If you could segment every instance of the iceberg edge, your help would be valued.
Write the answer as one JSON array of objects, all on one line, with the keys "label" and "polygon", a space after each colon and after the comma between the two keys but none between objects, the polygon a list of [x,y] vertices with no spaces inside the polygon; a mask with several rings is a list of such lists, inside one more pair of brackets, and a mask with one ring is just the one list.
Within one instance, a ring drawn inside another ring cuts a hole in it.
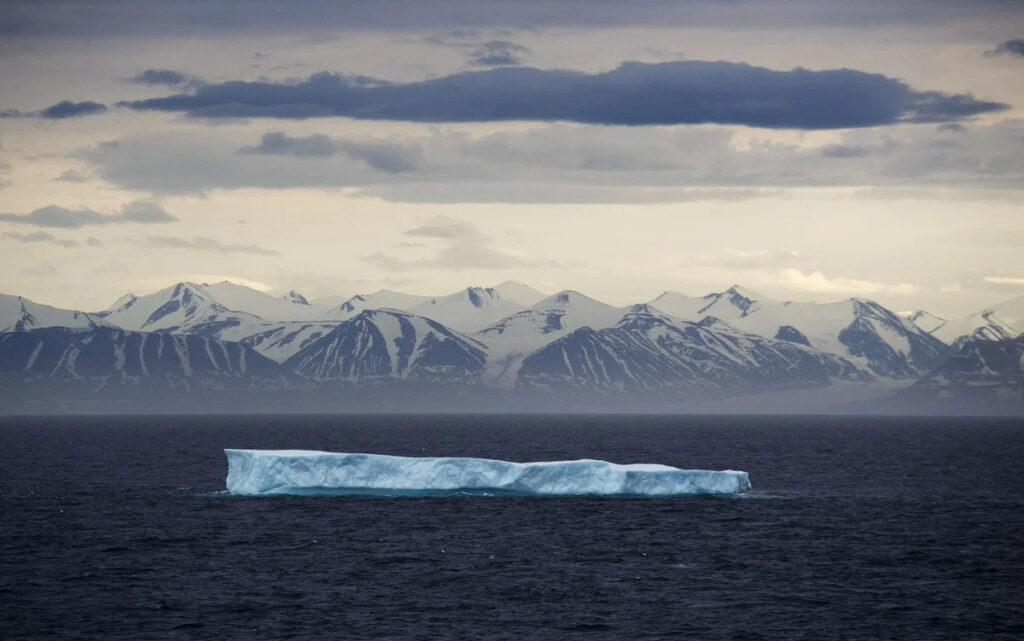
[{"label": "iceberg edge", "polygon": [[521,463],[490,459],[458,457],[421,458],[359,453],[339,453],[299,450],[264,450],[224,449],[229,464],[226,487],[229,494],[247,496],[279,495],[421,495],[484,494],[527,496],[646,496],[735,495],[751,489],[748,473],[740,471],[686,470],[659,464],[617,464],[599,460],[582,460]]}]

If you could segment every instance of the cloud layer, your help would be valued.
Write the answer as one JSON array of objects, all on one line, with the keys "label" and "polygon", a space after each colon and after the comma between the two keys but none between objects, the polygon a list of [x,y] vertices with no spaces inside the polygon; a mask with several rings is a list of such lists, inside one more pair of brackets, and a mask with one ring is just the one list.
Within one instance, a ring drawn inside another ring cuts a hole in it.
[{"label": "cloud layer", "polygon": [[183,249],[226,254],[231,253],[243,253],[266,256],[277,256],[279,252],[259,246],[233,243],[222,243],[212,238],[197,236],[187,238],[172,236],[146,236],[133,239],[134,244],[146,247],[157,248]]},{"label": "cloud layer", "polygon": [[541,261],[493,248],[491,239],[471,222],[440,216],[428,221],[423,225],[404,231],[403,236],[430,239],[440,242],[440,246],[432,256],[423,258],[404,258],[380,252],[360,257],[366,262],[388,272],[415,271],[425,269],[459,270],[472,269],[500,269],[554,267],[560,266],[552,261]]},{"label": "cloud layer", "polygon": [[846,69],[815,71],[800,68],[784,72],[731,62],[680,61],[651,64],[631,62],[604,73],[590,74],[574,71],[503,67],[402,84],[321,72],[295,83],[231,81],[203,86],[192,92],[123,103],[132,109],[182,112],[194,117],[215,118],[260,117],[294,119],[339,116],[361,119],[430,122],[474,122],[519,120],[556,121],[611,125],[734,124],[768,128],[819,129],[866,127],[906,122],[946,122],[1006,109],[1005,104],[977,99],[970,95],[914,90],[905,83],[887,76]]},{"label": "cloud layer", "polygon": [[293,137],[280,132],[270,132],[263,135],[259,144],[242,148],[239,153],[290,156],[297,158],[327,158],[338,154],[342,154],[354,160],[365,162],[368,167],[388,173],[405,173],[415,171],[421,159],[417,149],[403,144],[380,142],[362,142],[337,139],[318,134],[300,137]]},{"label": "cloud layer", "polygon": [[634,128],[557,125],[521,132],[505,132],[474,138],[455,131],[397,139],[340,138],[318,134],[296,136],[274,131],[255,138],[246,133],[221,130],[145,134],[95,146],[81,154],[100,177],[123,188],[161,193],[197,193],[226,188],[351,188],[361,195],[406,202],[655,202],[702,200],[736,200],[779,195],[778,190],[790,187],[929,187],[1019,190],[1024,183],[1024,122],[1009,122],[960,130],[912,125],[877,130],[865,128],[844,133],[837,142],[816,146],[744,138],[731,128],[649,127]]},{"label": "cloud layer", "polygon": [[1015,39],[1002,42],[993,49],[986,52],[986,56],[993,56],[1006,55],[1024,58],[1024,39]]},{"label": "cloud layer", "polygon": [[157,204],[149,201],[136,200],[123,206],[117,214],[105,214],[89,209],[70,209],[54,205],[43,207],[26,214],[14,214],[8,213],[0,214],[0,221],[25,224],[38,227],[76,229],[92,225],[100,225],[122,223],[152,224],[173,222],[179,220]]}]

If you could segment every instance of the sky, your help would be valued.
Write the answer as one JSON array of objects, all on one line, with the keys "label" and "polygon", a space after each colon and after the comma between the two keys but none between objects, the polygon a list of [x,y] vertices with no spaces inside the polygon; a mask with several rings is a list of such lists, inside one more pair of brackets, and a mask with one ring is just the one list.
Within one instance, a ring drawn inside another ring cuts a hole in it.
[{"label": "sky", "polygon": [[862,295],[892,308],[961,316],[1024,293],[1024,1],[757,1],[454,0],[154,2],[0,1],[0,291],[60,307],[101,310],[125,292],[147,293],[182,280],[240,282],[277,295],[295,289],[311,298],[369,293],[384,288],[431,295],[516,279],[548,293],[571,288],[618,306],[648,300],[669,289],[697,296],[739,284],[776,299],[829,301]]}]

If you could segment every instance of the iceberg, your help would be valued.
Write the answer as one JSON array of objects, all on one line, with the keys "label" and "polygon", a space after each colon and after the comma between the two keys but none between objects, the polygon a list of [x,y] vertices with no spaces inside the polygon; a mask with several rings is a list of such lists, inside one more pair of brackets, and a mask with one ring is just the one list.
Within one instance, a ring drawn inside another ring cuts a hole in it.
[{"label": "iceberg", "polygon": [[287,494],[296,495],[427,495],[482,494],[568,496],[640,496],[729,495],[741,493],[751,488],[747,472],[739,471],[686,470],[658,464],[617,464],[599,460],[584,460],[520,463],[489,459],[448,457],[426,458],[371,454],[292,450],[258,450],[224,449],[228,461],[227,490],[230,494],[250,496]]}]

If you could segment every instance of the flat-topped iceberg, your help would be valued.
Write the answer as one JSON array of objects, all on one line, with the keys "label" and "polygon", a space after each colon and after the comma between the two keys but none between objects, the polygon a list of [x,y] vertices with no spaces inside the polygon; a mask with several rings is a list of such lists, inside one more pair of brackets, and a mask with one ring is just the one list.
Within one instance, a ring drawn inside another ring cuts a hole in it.
[{"label": "flat-topped iceberg", "polygon": [[275,494],[326,495],[365,494],[392,495],[464,493],[530,495],[615,495],[666,496],[712,494],[724,495],[741,493],[751,488],[747,473],[740,471],[685,470],[658,464],[635,464],[623,465],[597,460],[520,463],[478,458],[421,458],[384,455],[293,450],[249,450],[225,449],[229,467],[226,485],[229,493],[239,495],[271,495]]}]

